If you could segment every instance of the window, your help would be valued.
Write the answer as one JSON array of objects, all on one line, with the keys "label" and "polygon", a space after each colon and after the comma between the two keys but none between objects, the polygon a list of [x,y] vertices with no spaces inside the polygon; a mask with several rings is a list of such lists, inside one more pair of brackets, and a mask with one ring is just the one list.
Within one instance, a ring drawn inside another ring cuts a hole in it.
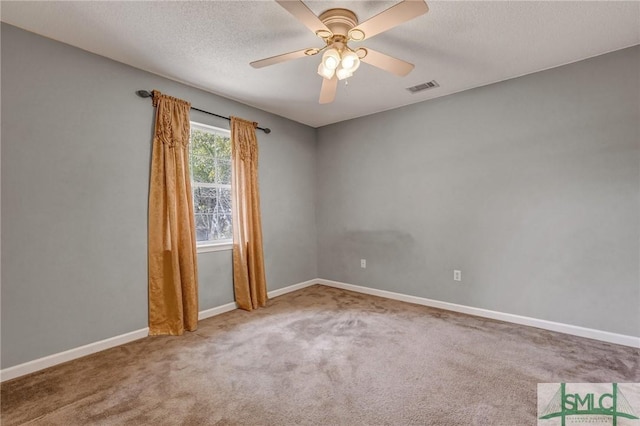
[{"label": "window", "polygon": [[232,242],[231,191],[231,144],[229,131],[197,123],[191,122],[190,147],[190,167],[192,183],[196,233],[196,242],[199,247]]}]

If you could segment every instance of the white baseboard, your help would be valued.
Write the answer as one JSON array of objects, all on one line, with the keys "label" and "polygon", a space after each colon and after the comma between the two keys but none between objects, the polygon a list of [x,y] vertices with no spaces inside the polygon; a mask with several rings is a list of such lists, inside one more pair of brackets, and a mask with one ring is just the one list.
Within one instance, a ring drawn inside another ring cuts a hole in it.
[{"label": "white baseboard", "polygon": [[[9,380],[66,362],[101,351],[125,344],[148,336],[149,329],[146,328],[134,331],[68,350],[4,369],[0,371],[0,382]],[[199,312],[198,319],[202,320],[217,315],[237,309],[236,302],[232,302],[213,308],[204,310]],[[268,297],[272,298],[316,284],[318,280],[311,280],[268,292]]]},{"label": "white baseboard", "polygon": [[292,292],[318,283],[318,279],[311,280],[292,285],[282,288],[271,291],[268,292],[268,298],[274,298],[290,292]]},{"label": "white baseboard", "polygon": [[[312,285],[317,284],[317,279],[307,281],[295,284],[268,292],[267,296],[269,299],[277,297]],[[226,304],[199,312],[199,316],[198,319],[201,320],[227,312],[234,310],[238,308],[236,302],[232,302]]]},{"label": "white baseboard", "polygon": [[0,370],[0,382],[15,378],[82,357],[136,340],[147,337],[149,332],[149,328],[144,328],[89,344],[68,350],[4,369]]},{"label": "white baseboard", "polygon": [[199,312],[198,320],[202,320],[211,317],[227,312],[237,309],[237,304],[234,302],[223,305],[205,310]]},{"label": "white baseboard", "polygon": [[323,279],[318,279],[314,281],[323,285],[386,298],[462,313],[487,318],[518,324],[534,327],[566,334],[578,336],[636,348],[640,348],[640,337],[630,336],[577,326],[495,311],[478,308],[398,293]]}]

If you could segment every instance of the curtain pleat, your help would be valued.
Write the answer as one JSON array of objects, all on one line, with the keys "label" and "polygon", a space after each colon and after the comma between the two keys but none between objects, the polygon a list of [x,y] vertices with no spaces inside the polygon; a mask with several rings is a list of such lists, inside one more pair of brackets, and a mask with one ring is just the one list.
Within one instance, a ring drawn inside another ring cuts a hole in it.
[{"label": "curtain pleat", "polygon": [[239,308],[250,311],[265,305],[267,300],[266,281],[264,268],[262,234],[258,180],[258,147],[255,129],[258,124],[235,117],[231,117],[232,169],[232,204],[233,226],[233,270],[235,299]]},{"label": "curtain pleat", "polygon": [[149,335],[181,335],[185,330],[192,331],[197,328],[198,310],[197,256],[196,249],[194,216],[189,165],[189,153],[188,149],[190,128],[189,117],[190,103],[153,91],[153,103],[156,108],[155,131],[153,141],[150,185],[148,229],[149,307]]}]

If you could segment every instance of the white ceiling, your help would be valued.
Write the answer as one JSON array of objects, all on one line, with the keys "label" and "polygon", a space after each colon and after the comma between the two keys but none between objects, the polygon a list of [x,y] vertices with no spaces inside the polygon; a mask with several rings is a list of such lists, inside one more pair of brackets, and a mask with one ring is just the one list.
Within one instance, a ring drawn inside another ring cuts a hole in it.
[{"label": "white ceiling", "polygon": [[[316,127],[410,104],[561,65],[640,43],[640,2],[486,1],[458,2],[429,1],[430,12],[362,43],[350,43],[351,47],[366,46],[414,63],[416,68],[406,77],[396,77],[364,63],[348,81],[348,87],[341,81],[334,104],[318,105],[321,77],[315,73],[320,57],[308,57],[260,69],[249,67],[251,61],[309,47],[322,47],[322,41],[274,1],[266,1],[99,2],[95,1],[1,2],[2,21],[148,71],[216,93],[311,126]],[[361,22],[393,5],[397,1],[306,1],[316,15],[329,8],[342,7],[353,10]],[[411,95],[404,88],[436,79],[441,87]]]}]

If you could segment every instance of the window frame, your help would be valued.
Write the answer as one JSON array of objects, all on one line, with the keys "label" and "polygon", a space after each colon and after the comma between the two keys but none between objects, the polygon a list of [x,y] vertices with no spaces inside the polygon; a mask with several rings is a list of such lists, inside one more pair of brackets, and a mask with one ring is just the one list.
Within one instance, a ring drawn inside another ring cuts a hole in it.
[{"label": "window frame", "polygon": [[[215,241],[210,240],[201,242],[196,241],[196,245],[197,253],[215,252],[218,251],[231,250],[233,241],[232,239],[223,239]],[[231,134],[230,130],[193,121],[190,121],[190,138],[191,136],[191,130],[193,129],[216,133],[222,134],[230,138]],[[202,183],[194,182],[192,174],[191,177],[192,198],[194,187],[213,188],[227,188],[231,190],[231,184],[211,183]],[[191,141],[190,139],[189,150],[189,161],[190,171],[192,166],[191,159]],[[194,207],[194,216],[195,214],[195,204]],[[231,225],[233,228],[233,220]]]}]

